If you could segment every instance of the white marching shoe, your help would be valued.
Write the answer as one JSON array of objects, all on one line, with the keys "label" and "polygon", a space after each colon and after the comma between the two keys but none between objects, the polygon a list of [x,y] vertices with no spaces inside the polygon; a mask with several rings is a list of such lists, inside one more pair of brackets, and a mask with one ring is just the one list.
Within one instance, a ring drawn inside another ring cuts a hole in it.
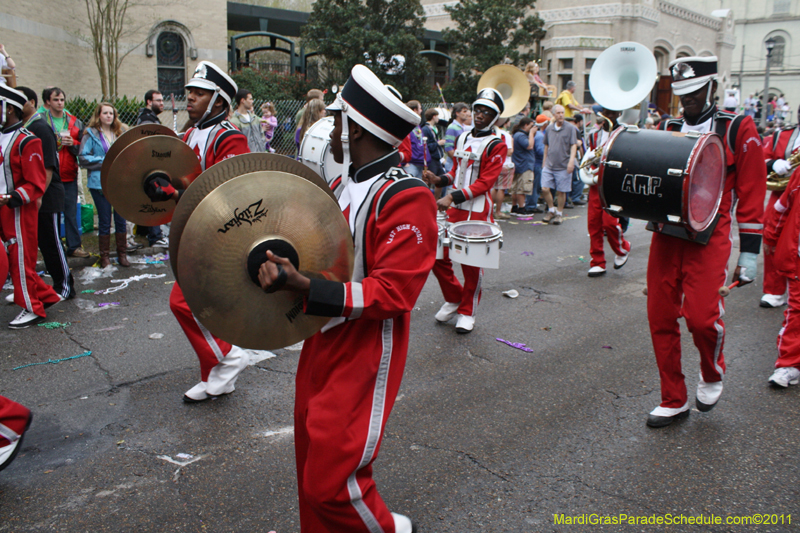
[{"label": "white marching shoe", "polygon": [[627,262],[630,254],[630,251],[624,255],[619,256],[615,256],[614,263],[614,269],[619,269],[623,267]]},{"label": "white marching shoe", "polygon": [[705,382],[703,379],[701,374],[698,382],[696,394],[696,407],[701,412],[708,412],[715,406],[720,396],[723,389],[723,381],[713,382]]},{"label": "white marching shoe", "polygon": [[598,277],[603,275],[606,273],[606,269],[602,267],[598,266],[594,266],[589,269],[588,274],[589,277]]},{"label": "white marching shoe", "polygon": [[460,334],[465,334],[469,333],[473,330],[475,322],[475,318],[472,316],[463,315],[459,314],[458,319],[456,325],[456,332]]},{"label": "white marching shoe", "polygon": [[392,516],[394,520],[395,529],[396,533],[416,533],[416,527],[411,520],[407,517],[403,515],[397,513],[391,512]]},{"label": "white marching shoe", "polygon": [[800,381],[800,370],[794,367],[784,367],[776,369],[768,381],[772,384],[784,388],[786,388],[791,385],[797,385]]},{"label": "white marching shoe", "polygon": [[783,295],[764,294],[760,301],[759,306],[765,308],[776,308],[787,304],[787,298]]},{"label": "white marching shoe", "polygon": [[201,382],[185,392],[183,399],[185,403],[196,403],[204,401],[210,398],[206,391],[206,382]]},{"label": "white marching shoe", "polygon": [[14,304],[14,294],[13,292],[11,293],[5,297],[5,301],[9,304]]},{"label": "white marching shoe", "polygon": [[233,392],[235,383],[240,373],[249,364],[249,354],[238,346],[232,346],[230,352],[210,371],[206,386],[206,393],[210,396],[216,396]]},{"label": "white marching shoe", "polygon": [[457,310],[460,304],[458,303],[452,303],[446,302],[435,315],[435,319],[440,322],[446,322],[455,316]]}]

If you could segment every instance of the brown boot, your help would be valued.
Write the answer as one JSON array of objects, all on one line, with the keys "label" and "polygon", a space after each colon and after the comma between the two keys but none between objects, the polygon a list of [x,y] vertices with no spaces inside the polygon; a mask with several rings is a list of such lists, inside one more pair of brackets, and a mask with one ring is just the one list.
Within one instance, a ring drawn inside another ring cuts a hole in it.
[{"label": "brown boot", "polygon": [[109,256],[110,250],[110,235],[98,235],[98,241],[100,256],[100,264],[101,268],[105,268],[111,264]]},{"label": "brown boot", "polygon": [[130,263],[127,258],[127,235],[124,233],[115,233],[117,252],[118,256],[117,256],[119,265],[125,267],[129,267]]}]

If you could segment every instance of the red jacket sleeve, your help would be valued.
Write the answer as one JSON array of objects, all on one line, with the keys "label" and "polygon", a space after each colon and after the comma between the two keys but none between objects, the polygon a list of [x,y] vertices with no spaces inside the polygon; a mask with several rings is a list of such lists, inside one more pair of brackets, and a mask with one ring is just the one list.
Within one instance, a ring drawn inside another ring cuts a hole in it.
[{"label": "red jacket sleeve", "polygon": [[214,164],[234,156],[243,154],[250,153],[246,136],[238,130],[229,130],[221,133],[217,141],[217,145],[215,151],[215,159]]},{"label": "red jacket sleeve", "polygon": [[310,292],[307,298],[305,312],[310,315],[347,317],[353,319],[382,320],[399,316],[412,310],[435,262],[438,232],[435,200],[427,187],[419,186],[406,189],[394,195],[383,207],[377,219],[372,219],[367,229],[368,275],[360,282],[341,283],[327,280],[312,279]]},{"label": "red jacket sleeve", "polygon": [[19,140],[22,145],[22,151],[20,159],[20,172],[14,174],[15,188],[12,193],[12,201],[14,204],[14,196],[18,197],[17,201],[24,205],[34,202],[44,194],[46,180],[41,141],[38,137],[31,136]]},{"label": "red jacket sleeve", "polygon": [[766,168],[764,162],[764,154],[761,141],[752,118],[746,115],[741,121],[735,144],[736,181],[734,188],[738,201],[736,215],[739,228],[740,246],[741,252],[759,253],[764,220],[764,199],[766,195]]},{"label": "red jacket sleeve", "polygon": [[410,161],[412,156],[412,152],[410,138],[410,133],[401,143],[398,149],[402,157],[401,161],[401,165],[405,165]]},{"label": "red jacket sleeve", "polygon": [[470,200],[485,194],[493,187],[497,180],[501,171],[507,155],[508,148],[502,137],[499,142],[493,143],[484,153],[481,158],[479,175],[477,180],[470,186],[452,191],[453,202],[457,204],[465,201]]}]

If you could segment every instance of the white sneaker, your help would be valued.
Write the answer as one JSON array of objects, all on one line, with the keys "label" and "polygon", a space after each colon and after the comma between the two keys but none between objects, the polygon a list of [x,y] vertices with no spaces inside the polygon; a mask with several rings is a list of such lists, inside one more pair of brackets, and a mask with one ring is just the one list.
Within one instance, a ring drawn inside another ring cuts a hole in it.
[{"label": "white sneaker", "polygon": [[209,397],[206,391],[206,382],[200,382],[185,393],[183,398],[184,402],[189,403],[196,403],[204,401],[210,398]]},{"label": "white sneaker", "polygon": [[12,291],[12,293],[8,295],[5,297],[5,301],[10,304],[13,304],[14,302],[14,294]]},{"label": "white sneaker", "polygon": [[234,345],[226,356],[210,371],[206,387],[206,393],[211,396],[216,396],[233,392],[235,383],[241,371],[248,366],[249,360],[249,354],[239,347]]},{"label": "white sneaker", "polygon": [[630,253],[620,256],[615,256],[614,265],[614,269],[619,269],[623,267],[626,263],[629,257]]},{"label": "white sneaker", "polygon": [[784,367],[776,369],[768,381],[773,384],[785,388],[791,385],[797,385],[800,381],[800,370],[794,367]]},{"label": "white sneaker", "polygon": [[588,274],[589,277],[598,277],[603,275],[606,273],[606,269],[602,267],[598,266],[594,266],[589,269]]},{"label": "white sneaker", "polygon": [[779,295],[765,294],[762,296],[759,306],[765,308],[776,308],[787,304],[787,298],[783,295]]},{"label": "white sneaker", "polygon": [[169,247],[169,241],[167,237],[158,240],[151,245],[151,247],[165,247],[163,248]]},{"label": "white sneaker", "polygon": [[440,322],[446,322],[454,317],[460,304],[458,303],[452,303],[446,302],[435,315],[435,319]]},{"label": "white sneaker", "polygon": [[23,329],[44,321],[46,317],[41,317],[33,313],[23,309],[15,319],[9,323],[9,329]]},{"label": "white sneaker", "polygon": [[459,314],[458,319],[456,325],[456,332],[460,334],[464,334],[469,333],[473,330],[475,322],[475,317]]},{"label": "white sneaker", "polygon": [[409,518],[403,515],[397,513],[391,512],[392,516],[394,520],[395,529],[396,533],[414,533],[416,530],[415,526]]},{"label": "white sneaker", "polygon": [[723,382],[705,382],[703,379],[701,374],[698,382],[696,394],[696,406],[699,411],[704,412],[710,411],[716,404],[720,396],[723,389]]}]

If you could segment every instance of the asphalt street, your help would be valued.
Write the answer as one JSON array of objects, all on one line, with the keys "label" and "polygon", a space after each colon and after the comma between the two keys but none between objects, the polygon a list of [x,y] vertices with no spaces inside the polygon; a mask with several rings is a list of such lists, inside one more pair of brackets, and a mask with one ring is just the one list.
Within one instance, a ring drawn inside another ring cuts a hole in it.
[{"label": "asphalt street", "polygon": [[[634,248],[628,265],[601,278],[587,278],[589,251],[584,208],[575,208],[561,226],[547,226],[520,219],[501,223],[505,234],[500,270],[487,270],[475,331],[457,336],[453,324],[438,324],[432,317],[444,300],[432,275],[413,311],[410,350],[403,384],[374,469],[379,489],[391,510],[411,516],[422,532],[674,531],[678,532],[797,531],[800,523],[799,440],[794,422],[800,387],[777,391],[767,385],[777,353],[775,342],[784,310],[759,308],[760,282],[734,289],[726,304],[725,389],[717,407],[707,414],[693,409],[687,420],[656,431],[645,426],[646,414],[660,402],[659,380],[647,326],[645,282],[650,235],[639,220],[627,231]],[[4,327],[19,311],[11,305],[0,306],[0,393],[32,408],[35,416],[18,459],[0,475],[0,532],[64,531],[69,532],[299,532],[291,417],[298,347],[256,354],[260,360],[241,375],[234,394],[201,404],[184,405],[181,394],[200,380],[197,359],[167,307],[173,276],[166,264],[142,264],[94,279],[95,268],[75,269],[78,297],[51,309],[49,319],[69,326],[12,331]],[[568,520],[601,520],[622,515],[677,521],[675,525],[569,525]],[[697,353],[683,325],[684,370],[692,404],[699,370]],[[144,274],[165,276],[131,281],[127,287],[109,294],[88,293],[121,285],[112,281]],[[689,518],[720,516],[721,525],[689,525]],[[778,523],[740,526],[724,522],[753,519]],[[531,347],[530,353],[497,341],[498,338]],[[502,294],[512,288],[520,294],[515,300]]]}]

